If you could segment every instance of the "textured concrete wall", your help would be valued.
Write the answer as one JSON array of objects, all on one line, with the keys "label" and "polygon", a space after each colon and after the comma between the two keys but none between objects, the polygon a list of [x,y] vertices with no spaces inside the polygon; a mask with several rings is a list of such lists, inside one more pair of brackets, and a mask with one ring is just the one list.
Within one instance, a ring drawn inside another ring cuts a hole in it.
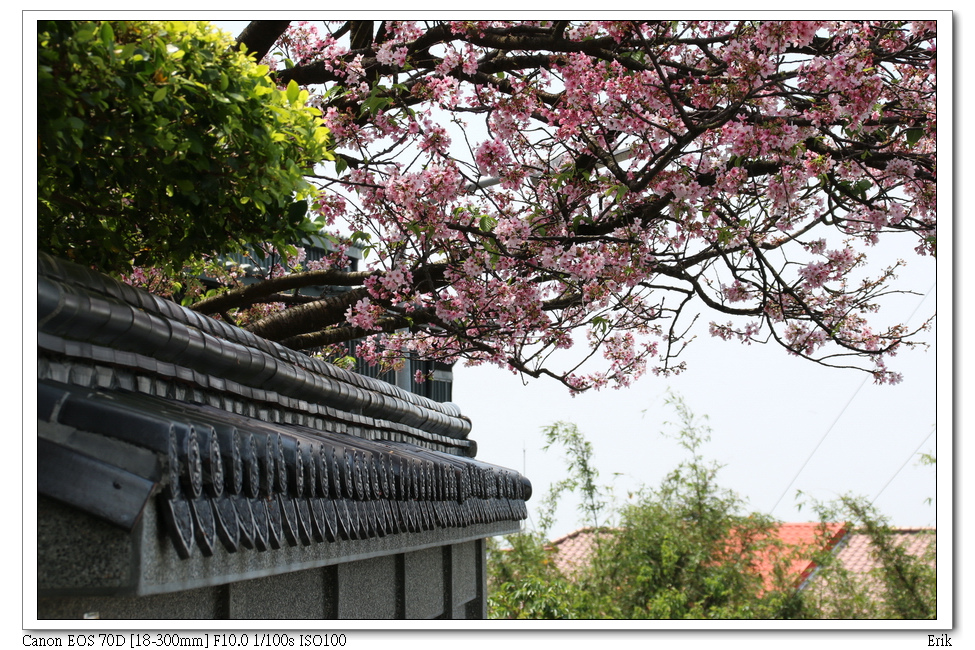
[{"label": "textured concrete wall", "polygon": [[403,555],[403,580],[405,589],[410,591],[412,595],[404,601],[404,617],[414,619],[432,619],[442,616],[447,600],[445,591],[448,574],[444,565],[445,559],[444,547],[436,547]]},{"label": "textured concrete wall", "polygon": [[400,597],[402,592],[397,564],[401,561],[401,555],[357,561],[338,565],[338,600],[337,619],[368,619],[397,618],[401,617]]},{"label": "textured concrete wall", "polygon": [[319,569],[291,573],[229,584],[229,604],[228,619],[302,619],[325,618],[332,600],[326,597],[326,592],[331,586],[327,582],[329,572]]},{"label": "textured concrete wall", "polygon": [[484,561],[484,540],[467,542],[276,575],[211,587],[147,596],[75,596],[38,598],[38,619],[188,619],[203,618],[226,619],[384,619],[483,618],[486,613]]},{"label": "textured concrete wall", "polygon": [[37,570],[38,586],[53,583],[62,585],[65,590],[84,589],[95,583],[103,590],[123,589],[132,582],[133,563],[132,559],[136,542],[133,536],[120,534],[118,527],[86,514],[52,499],[38,496],[37,544],[40,549]]},{"label": "textured concrete wall", "polygon": [[94,596],[52,598],[38,598],[38,619],[149,619],[227,619],[229,586],[222,586],[140,597]]}]

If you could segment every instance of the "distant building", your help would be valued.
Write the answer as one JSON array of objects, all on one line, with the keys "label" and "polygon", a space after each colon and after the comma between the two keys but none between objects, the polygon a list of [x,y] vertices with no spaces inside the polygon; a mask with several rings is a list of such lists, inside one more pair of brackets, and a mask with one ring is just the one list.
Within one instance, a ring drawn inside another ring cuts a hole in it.
[{"label": "distant building", "polygon": [[[772,570],[785,554],[797,549],[802,551],[790,564],[788,571],[794,578],[797,587],[812,574],[816,567],[812,557],[818,550],[834,548],[843,539],[847,532],[841,524],[799,523],[782,523],[775,529],[775,536],[783,545],[770,547],[759,559],[759,565],[753,568],[765,577],[769,587],[773,582]],[[584,528],[572,532],[551,542],[553,560],[563,575],[570,576],[590,561],[598,539],[604,542],[610,540],[613,534],[611,529],[599,530]]]},{"label": "distant building", "polygon": [[[882,565],[869,535],[861,532],[846,534],[836,546],[834,552],[835,562],[847,572],[847,579],[853,581],[860,591],[867,592],[876,603],[885,599],[883,584],[879,574],[882,569]],[[934,567],[936,544],[936,528],[898,528],[890,528],[891,538],[894,544],[905,551],[909,556],[930,561],[930,566]],[[832,585],[820,577],[817,568],[800,587],[808,591],[810,597],[818,599],[829,612],[830,603],[839,595]]]}]

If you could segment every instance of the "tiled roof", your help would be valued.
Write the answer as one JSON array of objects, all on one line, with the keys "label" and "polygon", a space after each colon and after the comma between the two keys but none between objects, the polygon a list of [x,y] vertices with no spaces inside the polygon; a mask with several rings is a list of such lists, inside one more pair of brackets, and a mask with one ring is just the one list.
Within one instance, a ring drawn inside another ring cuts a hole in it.
[{"label": "tiled roof", "polygon": [[440,451],[473,457],[477,447],[467,437],[472,425],[455,404],[438,403],[379,380],[349,372],[102,275],[41,253],[38,257],[38,379],[52,379],[75,385],[127,390],[185,401],[204,403],[264,420],[304,423],[328,420],[337,421],[343,432],[370,438],[377,430],[385,440],[408,442]]},{"label": "tiled roof", "polygon": [[[866,534],[856,533],[847,538],[837,551],[836,555],[838,560],[847,570],[859,574],[867,574],[872,570],[878,568],[879,564],[871,549],[870,539]],[[902,547],[907,553],[916,557],[922,557],[932,543],[936,542],[936,528],[895,528],[893,532],[894,542]]]},{"label": "tiled roof", "polygon": [[38,255],[38,494],[134,534],[159,526],[170,542],[169,551],[160,551],[165,562],[174,551],[181,560],[218,555],[262,555],[261,575],[268,575],[271,555],[295,561],[292,549],[339,548],[349,557],[388,551],[428,531],[450,539],[501,534],[526,515],[531,484],[517,472],[474,460],[476,445],[466,437],[472,426],[455,405],[438,403],[380,381],[345,371],[73,264]]},{"label": "tiled roof", "polygon": [[797,557],[792,561],[789,573],[796,576],[796,586],[809,576],[816,567],[811,557],[822,548],[828,549],[835,546],[846,533],[844,525],[836,523],[782,523],[776,530],[777,538],[785,545],[786,549],[766,554],[763,563],[757,568],[766,578],[767,583],[771,582],[771,572],[781,552],[787,552],[793,548],[797,553]]},{"label": "tiled roof", "polygon": [[[788,548],[772,547],[761,558],[760,564],[756,567],[766,578],[770,584],[773,577],[769,574],[782,553],[796,548],[800,551],[797,558],[793,561],[789,572],[795,576],[797,585],[814,570],[815,566],[811,557],[822,543],[827,549],[837,544],[846,532],[842,525],[834,523],[826,524],[814,523],[783,523],[776,529],[777,537]],[[571,575],[587,562],[593,550],[597,534],[607,537],[613,533],[608,530],[601,533],[590,528],[583,528],[570,533],[551,542],[555,565],[566,575]]]},{"label": "tiled roof", "polygon": [[[839,578],[857,585],[856,591],[863,589],[870,594],[872,599],[878,602],[885,600],[885,591],[880,577],[872,572],[882,566],[874,554],[870,538],[866,533],[853,533],[845,537],[837,547],[835,558],[841,567],[850,573]],[[936,528],[895,528],[890,531],[894,542],[914,557],[923,558],[925,554],[936,542]],[[812,574],[802,587],[818,597],[828,615],[840,614],[830,611],[835,604],[832,594],[842,596],[848,585],[834,593],[833,581],[837,576],[828,577],[817,572]],[[859,615],[846,612],[843,617]]]},{"label": "tiled roof", "polygon": [[[570,533],[551,542],[551,548],[554,554],[554,562],[556,566],[563,575],[570,575],[586,564],[591,553],[597,536],[597,531],[591,528],[583,528]],[[600,534],[604,539],[612,533],[604,531]]]},{"label": "tiled roof", "polygon": [[[831,590],[828,581],[819,579],[818,567],[812,559],[819,549],[832,549],[837,561],[852,574],[849,579],[868,589],[877,598],[882,598],[882,590],[878,578],[870,572],[880,566],[872,551],[869,537],[862,533],[849,533],[842,524],[834,523],[825,524],[817,523],[783,523],[776,529],[776,537],[783,547],[772,546],[764,555],[756,568],[763,574],[767,587],[772,587],[775,579],[772,570],[782,553],[797,552],[788,572],[797,589],[808,589],[822,597],[828,595]],[[584,527],[552,541],[550,547],[555,565],[565,576],[570,577],[586,565],[593,552],[597,536],[610,537],[613,529],[606,529],[601,532]],[[891,531],[895,542],[911,555],[922,558],[936,541],[936,530],[932,528],[896,528]],[[830,602],[828,597],[823,602]]]}]

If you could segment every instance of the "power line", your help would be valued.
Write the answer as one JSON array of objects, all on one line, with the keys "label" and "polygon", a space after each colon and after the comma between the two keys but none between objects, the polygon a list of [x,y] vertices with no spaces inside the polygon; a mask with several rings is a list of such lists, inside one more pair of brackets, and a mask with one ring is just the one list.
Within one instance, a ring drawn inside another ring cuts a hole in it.
[{"label": "power line", "polygon": [[913,457],[917,454],[920,449],[936,430],[936,426],[934,424],[928,435],[924,438],[914,451],[905,461],[901,466],[872,499],[870,504],[873,504]]},{"label": "power line", "polygon": [[802,472],[843,415],[856,396],[866,383],[867,378],[865,378],[851,396],[815,447],[810,453],[803,464],[795,474],[778,499],[775,503],[770,512],[774,512],[777,507]]}]

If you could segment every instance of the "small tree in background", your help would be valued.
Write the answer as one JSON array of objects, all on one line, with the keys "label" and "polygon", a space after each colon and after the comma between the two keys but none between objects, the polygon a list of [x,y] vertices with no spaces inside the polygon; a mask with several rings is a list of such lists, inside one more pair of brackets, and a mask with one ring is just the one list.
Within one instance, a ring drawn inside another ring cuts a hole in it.
[{"label": "small tree in background", "polygon": [[490,618],[501,619],[565,619],[578,618],[580,595],[575,584],[565,577],[555,565],[551,546],[547,544],[545,534],[539,530],[506,536],[503,544],[496,539],[488,540],[488,613]]},{"label": "small tree in background", "polygon": [[[798,604],[789,570],[794,552],[782,547],[776,536],[777,521],[757,513],[745,513],[745,502],[734,492],[721,488],[716,479],[721,465],[704,461],[699,448],[711,438],[706,423],[698,420],[679,397],[672,396],[666,401],[679,415],[677,440],[692,456],[667,475],[658,488],[640,490],[635,502],[619,509],[619,524],[609,539],[597,544],[593,558],[580,573],[579,586],[588,596],[583,615],[593,618],[707,619],[788,618],[796,614]],[[760,567],[771,564],[773,580],[768,581]]]},{"label": "small tree in background", "polygon": [[[505,538],[510,549],[494,544],[489,555],[489,615],[493,618],[676,619],[928,619],[936,616],[935,545],[932,539],[922,558],[909,554],[897,541],[886,520],[863,500],[845,496],[835,504],[814,504],[822,525],[816,539],[805,546],[789,546],[776,535],[780,523],[764,513],[747,513],[743,499],[717,482],[720,465],[705,461],[699,450],[711,435],[705,422],[698,420],[679,397],[672,396],[666,401],[678,414],[676,439],[692,456],[665,477],[658,488],[640,490],[634,502],[615,508],[607,501],[608,490],[598,487],[591,446],[575,425],[560,422],[545,429],[548,446],[563,445],[567,454],[567,477],[553,486],[542,506],[538,530]],[[581,514],[592,535],[591,556],[569,576],[556,567],[554,549],[546,542],[560,495],[577,490],[582,492]],[[843,522],[846,530],[868,534],[879,566],[867,576],[856,575],[840,563],[830,542],[836,530],[827,522]],[[801,590],[795,561],[814,562],[819,569]]]},{"label": "small tree in background", "polygon": [[[678,441],[693,457],[669,474],[657,490],[641,489],[636,501],[611,513],[618,525],[606,527],[597,514],[609,507],[605,500],[607,492],[596,485],[598,473],[591,464],[592,448],[575,425],[560,423],[545,429],[549,445],[562,444],[567,452],[567,478],[554,486],[542,509],[540,531],[506,538],[513,549],[491,555],[489,562],[492,589],[490,596],[491,616],[521,618],[557,602],[565,618],[783,618],[796,614],[795,584],[787,582],[792,553],[778,547],[778,553],[768,554],[779,545],[774,535],[776,522],[762,514],[741,514],[744,503],[736,494],[717,486],[718,465],[705,463],[698,450],[709,438],[709,428],[698,422],[680,398],[673,396],[666,401],[680,415]],[[545,535],[552,523],[558,495],[578,488],[583,492],[582,511],[595,534],[592,558],[569,580],[555,568],[553,554],[545,545]],[[768,584],[757,568],[773,556],[777,578]],[[508,597],[516,592],[524,597],[519,602]],[[532,586],[529,594],[516,581]]]},{"label": "small tree in background", "polygon": [[579,509],[587,523],[595,529],[600,527],[599,513],[607,507],[604,491],[597,485],[598,472],[592,463],[593,447],[574,423],[559,422],[544,428],[547,449],[561,445],[566,451],[566,477],[550,487],[539,511],[538,529],[504,537],[506,547],[493,540],[488,554],[489,590],[489,615],[493,618],[528,618],[557,619],[578,618],[584,596],[575,584],[556,567],[552,548],[546,540],[553,524],[560,497],[566,493],[580,491],[583,497]]},{"label": "small tree in background", "polygon": [[563,493],[579,491],[582,499],[578,507],[586,524],[596,530],[601,526],[600,513],[607,508],[607,493],[597,485],[598,471],[592,463],[593,449],[591,444],[575,424],[561,421],[542,429],[547,443],[542,449],[546,451],[557,445],[566,449],[566,476],[551,487],[540,512],[540,525],[543,530],[549,530],[554,521],[558,500]]}]

